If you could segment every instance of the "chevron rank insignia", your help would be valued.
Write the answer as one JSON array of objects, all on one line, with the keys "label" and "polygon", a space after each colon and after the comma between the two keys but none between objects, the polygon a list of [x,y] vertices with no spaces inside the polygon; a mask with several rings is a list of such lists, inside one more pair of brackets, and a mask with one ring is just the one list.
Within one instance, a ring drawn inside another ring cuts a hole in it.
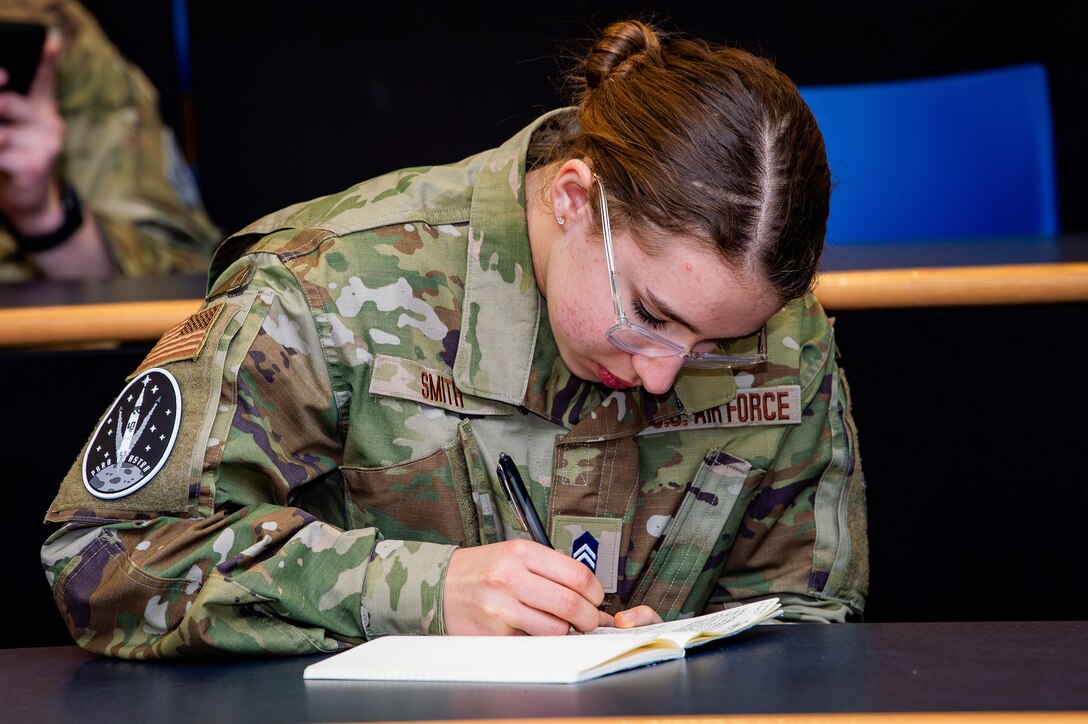
[{"label": "chevron rank insignia", "polygon": [[599,542],[589,531],[583,533],[574,540],[571,554],[574,559],[580,561],[592,571],[596,571]]},{"label": "chevron rank insignia", "polygon": [[603,518],[584,516],[556,515],[551,518],[550,540],[557,551],[569,551],[571,556],[585,565],[596,575],[606,593],[617,593],[619,570],[619,554],[623,520],[619,518]]}]

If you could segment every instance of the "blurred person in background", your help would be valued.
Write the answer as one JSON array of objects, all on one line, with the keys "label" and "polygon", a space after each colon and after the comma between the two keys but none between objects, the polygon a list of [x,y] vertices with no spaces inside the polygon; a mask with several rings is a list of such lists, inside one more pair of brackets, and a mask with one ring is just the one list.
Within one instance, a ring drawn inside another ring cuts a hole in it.
[{"label": "blurred person in background", "polygon": [[10,73],[0,65],[0,283],[38,279],[100,279],[115,275],[137,276],[205,271],[220,233],[204,210],[196,184],[171,131],[159,116],[157,92],[144,74],[121,55],[86,8],[73,0],[6,0],[0,7],[0,23],[39,23],[48,29],[30,88],[24,93],[9,88]]}]

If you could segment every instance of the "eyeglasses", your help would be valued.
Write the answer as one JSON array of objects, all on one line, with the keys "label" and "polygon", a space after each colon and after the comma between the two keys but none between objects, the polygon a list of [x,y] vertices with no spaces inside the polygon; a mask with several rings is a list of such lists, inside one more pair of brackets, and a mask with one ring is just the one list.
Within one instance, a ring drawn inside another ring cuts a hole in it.
[{"label": "eyeglasses", "polygon": [[599,197],[602,231],[604,239],[609,278],[616,316],[616,323],[606,333],[607,339],[615,346],[629,353],[652,357],[682,356],[684,366],[704,368],[730,368],[759,364],[767,361],[766,334],[766,324],[758,332],[758,346],[756,355],[729,355],[714,353],[709,350],[720,348],[712,342],[703,342],[690,349],[653,331],[628,320],[623,308],[619,292],[606,194],[601,181],[596,179]]}]

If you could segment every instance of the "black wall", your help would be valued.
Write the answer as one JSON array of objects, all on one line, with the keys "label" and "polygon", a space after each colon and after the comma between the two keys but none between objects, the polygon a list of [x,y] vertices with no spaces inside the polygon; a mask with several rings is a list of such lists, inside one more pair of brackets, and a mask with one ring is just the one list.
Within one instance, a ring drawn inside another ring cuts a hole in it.
[{"label": "black wall", "polygon": [[[452,161],[500,143],[541,111],[564,103],[560,73],[568,54],[610,21],[634,15],[657,18],[667,26],[767,55],[801,85],[855,82],[969,71],[1028,61],[1041,62],[1049,69],[1058,153],[1062,217],[1066,231],[1088,231],[1083,168],[1088,158],[1081,120],[1086,96],[1088,4],[1046,0],[999,9],[996,3],[790,3],[774,0],[643,3],[633,2],[499,3],[363,3],[338,0],[274,3],[263,0],[188,0],[192,79],[191,107],[202,189],[211,215],[228,232],[287,204],[339,190],[365,178],[401,167]],[[149,73],[160,89],[165,115],[177,126],[189,127],[178,81],[169,0],[86,0],[120,47]]]}]

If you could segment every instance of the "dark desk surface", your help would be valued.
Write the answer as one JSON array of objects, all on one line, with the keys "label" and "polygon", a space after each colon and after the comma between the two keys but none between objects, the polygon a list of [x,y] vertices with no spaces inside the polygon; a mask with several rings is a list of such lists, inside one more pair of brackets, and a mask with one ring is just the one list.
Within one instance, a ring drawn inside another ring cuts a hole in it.
[{"label": "dark desk surface", "polygon": [[153,300],[198,300],[204,297],[207,282],[205,273],[143,277],[119,277],[98,281],[40,281],[0,284],[0,309],[22,307],[40,307],[143,302]]},{"label": "dark desk surface", "polygon": [[1075,263],[1088,261],[1088,234],[1070,234],[1056,238],[1027,238],[1017,237],[973,240],[870,244],[827,245],[821,263],[822,272],[834,272],[921,267],[954,267]]},{"label": "dark desk surface", "polygon": [[130,662],[95,658],[72,646],[0,650],[0,678],[4,689],[3,714],[10,721],[77,721],[82,724],[135,718],[141,721],[320,722],[562,717],[567,718],[693,716],[731,721],[730,715],[859,713],[1021,712],[1081,712],[1069,718],[1088,722],[1088,622],[951,623],[760,626],[685,659],[615,674],[578,685],[516,685],[303,681],[303,667],[321,657],[149,662]]}]

